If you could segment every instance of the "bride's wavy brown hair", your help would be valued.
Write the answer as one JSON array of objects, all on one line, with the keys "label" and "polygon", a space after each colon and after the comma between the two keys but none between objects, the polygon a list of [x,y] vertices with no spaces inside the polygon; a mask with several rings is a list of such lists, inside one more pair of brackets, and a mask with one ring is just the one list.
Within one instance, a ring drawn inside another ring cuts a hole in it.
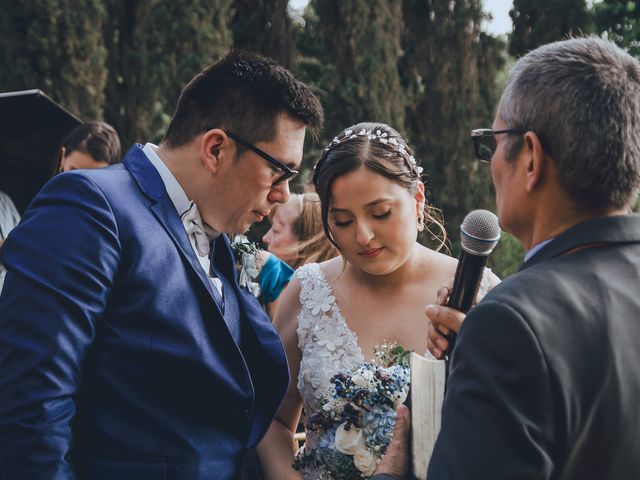
[{"label": "bride's wavy brown hair", "polygon": [[[317,192],[320,198],[323,228],[328,239],[339,249],[331,234],[328,223],[328,215],[332,184],[337,178],[364,167],[404,187],[413,195],[417,190],[417,185],[422,182],[420,170],[413,162],[413,151],[398,132],[390,126],[383,123],[363,122],[347,128],[339,134],[325,151],[316,165],[313,180]],[[441,211],[425,202],[424,213],[426,230],[437,242],[436,251],[446,246],[447,237]],[[385,143],[378,138],[371,138],[367,135],[359,135],[346,132],[362,132],[360,131],[387,133]],[[395,139],[395,143],[388,140]]]}]

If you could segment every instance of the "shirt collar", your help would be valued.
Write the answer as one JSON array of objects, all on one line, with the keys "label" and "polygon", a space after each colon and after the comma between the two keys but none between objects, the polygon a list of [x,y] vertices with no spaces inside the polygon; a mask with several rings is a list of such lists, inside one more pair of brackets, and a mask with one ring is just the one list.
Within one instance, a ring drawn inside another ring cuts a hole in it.
[{"label": "shirt collar", "polygon": [[526,254],[524,260],[525,263],[539,251],[546,245],[554,239],[556,237],[551,238],[543,241],[539,243],[530,249]]},{"label": "shirt collar", "polygon": [[[186,193],[172,173],[157,153],[157,145],[150,143],[146,143],[143,148],[144,153],[158,172],[163,182],[167,193],[180,217],[187,212],[191,207],[192,202],[188,197]],[[215,239],[221,234],[208,225],[204,224],[204,229],[207,235],[211,239]]]}]

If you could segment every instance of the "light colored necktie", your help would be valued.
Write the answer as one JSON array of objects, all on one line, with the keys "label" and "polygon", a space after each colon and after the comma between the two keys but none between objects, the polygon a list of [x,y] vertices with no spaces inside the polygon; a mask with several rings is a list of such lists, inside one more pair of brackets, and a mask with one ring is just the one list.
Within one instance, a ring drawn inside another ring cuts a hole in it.
[{"label": "light colored necktie", "polygon": [[224,303],[222,284],[220,279],[216,277],[211,268],[209,256],[210,256],[210,239],[206,232],[207,227],[205,227],[198,209],[195,203],[191,202],[189,209],[181,214],[181,219],[191,244],[198,257],[200,263],[210,279]]},{"label": "light colored necktie", "polygon": [[208,257],[210,252],[209,239],[206,234],[199,211],[195,203],[191,202],[189,209],[181,215],[181,219],[191,243],[195,247],[196,253],[200,256]]}]

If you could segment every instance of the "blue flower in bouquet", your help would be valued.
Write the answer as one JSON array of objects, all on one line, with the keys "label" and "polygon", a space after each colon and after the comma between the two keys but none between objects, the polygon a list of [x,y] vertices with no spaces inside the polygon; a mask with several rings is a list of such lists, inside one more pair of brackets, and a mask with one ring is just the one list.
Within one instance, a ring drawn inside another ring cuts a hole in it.
[{"label": "blue flower in bouquet", "polygon": [[335,440],[335,436],[338,425],[334,424],[330,429],[326,431],[320,436],[318,444],[320,448],[324,448],[324,449],[332,447]]},{"label": "blue flower in bouquet", "polygon": [[383,455],[386,450],[386,446],[390,443],[392,435],[393,428],[395,424],[397,415],[394,409],[389,408],[385,409],[374,409],[366,413],[363,417],[363,432],[366,438],[366,444],[373,448],[379,447]]}]

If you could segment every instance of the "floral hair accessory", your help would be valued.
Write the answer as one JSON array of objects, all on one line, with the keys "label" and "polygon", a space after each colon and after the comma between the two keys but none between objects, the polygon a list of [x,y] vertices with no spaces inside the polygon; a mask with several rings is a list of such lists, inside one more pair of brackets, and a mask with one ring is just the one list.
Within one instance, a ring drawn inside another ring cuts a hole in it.
[{"label": "floral hair accessory", "polygon": [[[344,143],[356,138],[365,136],[370,140],[374,140],[384,145],[390,145],[392,149],[396,151],[407,163],[411,170],[415,172],[419,178],[423,171],[422,167],[418,165],[414,156],[409,154],[405,145],[397,140],[397,138],[389,136],[389,134],[381,128],[373,130],[367,130],[363,128],[357,132],[350,129],[345,130],[341,136],[336,136],[324,150],[324,155],[337,145]],[[320,163],[322,159],[315,165],[314,170]]]}]

